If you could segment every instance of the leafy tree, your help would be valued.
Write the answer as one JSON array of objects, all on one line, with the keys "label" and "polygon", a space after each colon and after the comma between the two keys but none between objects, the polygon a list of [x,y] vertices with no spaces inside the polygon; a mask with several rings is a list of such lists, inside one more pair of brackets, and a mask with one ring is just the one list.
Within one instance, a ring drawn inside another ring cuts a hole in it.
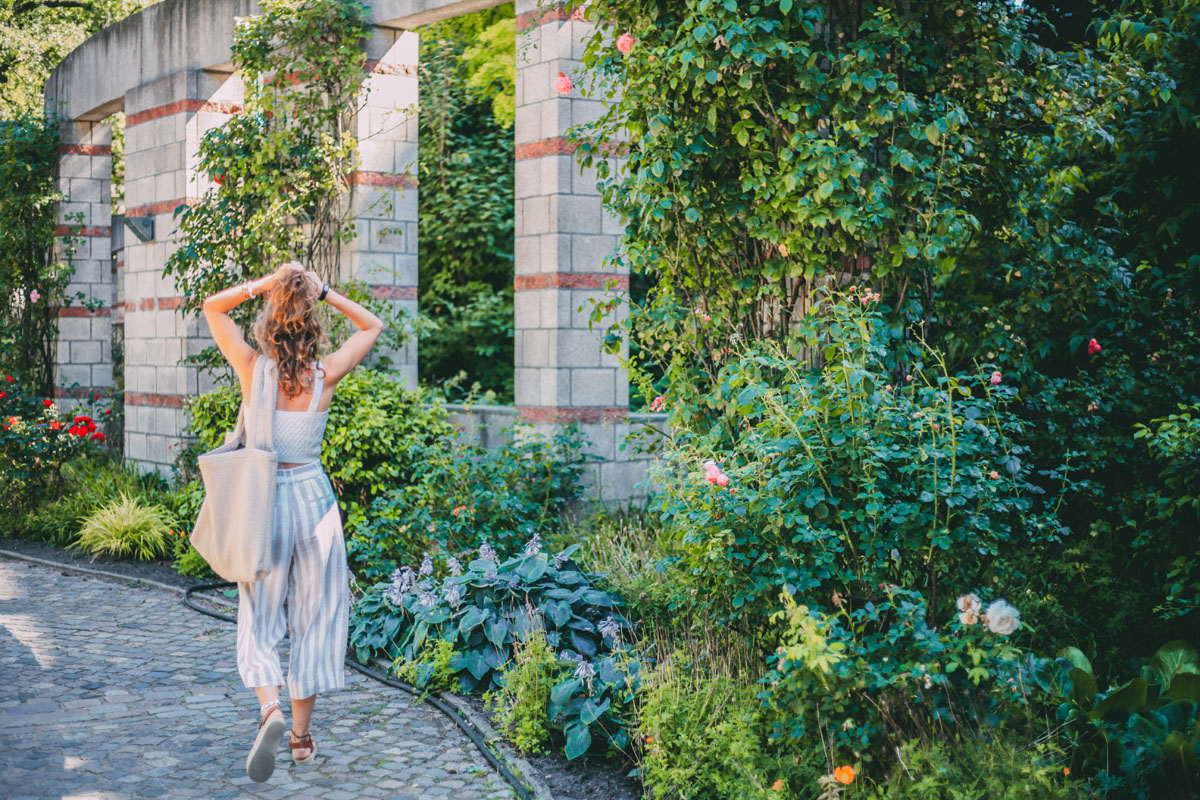
[{"label": "leafy tree", "polygon": [[150,0],[0,0],[0,119],[9,119],[21,112],[40,114],[43,107],[43,88],[48,75],[72,49],[98,30],[151,4]]},{"label": "leafy tree", "polygon": [[[846,2],[599,0],[585,12],[600,24],[588,45],[585,64],[618,100],[605,117],[578,132],[585,158],[599,166],[604,200],[629,226],[616,255],[648,289],[645,300],[631,305],[633,373],[647,399],[664,390],[680,424],[703,431],[720,426],[731,443],[741,435],[735,421],[722,416],[718,376],[732,358],[731,339],[786,342],[822,284],[851,282],[877,290],[895,333],[886,359],[894,381],[902,384],[919,358],[919,340],[946,352],[951,372],[979,363],[1021,391],[1020,414],[1035,423],[1023,437],[1039,468],[1034,481],[1050,496],[1072,491],[1061,512],[1077,538],[1063,545],[1021,553],[1029,590],[1044,606],[1043,643],[1074,633],[1103,648],[1148,651],[1169,631],[1145,621],[1162,598],[1172,551],[1196,545],[1182,527],[1149,528],[1144,494],[1159,480],[1132,428],[1200,398],[1196,306],[1199,281],[1194,160],[1198,6],[1195,0],[1124,3],[1112,18],[1101,17],[1095,46],[1050,46],[1041,40],[1049,25],[1036,9],[998,0],[971,4]],[[1098,624],[1090,623],[1091,580],[1102,577],[1121,609]],[[628,141],[628,156],[619,172],[600,157],[609,140]],[[626,54],[615,43],[624,32],[634,39]],[[655,386],[645,366],[657,365],[664,378]]]},{"label": "leafy tree", "polygon": [[498,400],[511,400],[513,389],[513,310],[512,306],[514,153],[513,142],[515,21],[511,4],[441,22],[422,31],[419,165],[420,203],[419,246],[421,257],[419,287],[423,329],[420,366],[422,380],[441,384],[463,372],[483,389],[494,391]]}]

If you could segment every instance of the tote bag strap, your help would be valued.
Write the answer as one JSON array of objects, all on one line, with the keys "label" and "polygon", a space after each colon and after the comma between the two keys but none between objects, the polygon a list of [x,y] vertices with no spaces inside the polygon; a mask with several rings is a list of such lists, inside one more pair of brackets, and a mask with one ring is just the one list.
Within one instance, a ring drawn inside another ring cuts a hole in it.
[{"label": "tote bag strap", "polygon": [[266,450],[273,450],[273,415],[277,394],[277,378],[273,370],[274,362],[261,353],[256,362],[251,391],[250,405],[245,422],[246,446]]}]

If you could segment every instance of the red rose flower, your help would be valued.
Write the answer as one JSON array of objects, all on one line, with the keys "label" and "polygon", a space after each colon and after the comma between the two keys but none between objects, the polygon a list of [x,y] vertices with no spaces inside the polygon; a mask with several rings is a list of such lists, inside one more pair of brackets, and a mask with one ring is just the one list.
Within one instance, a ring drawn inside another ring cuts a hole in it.
[{"label": "red rose flower", "polygon": [[0,398],[2,398],[6,396],[6,392],[2,391],[0,391]]},{"label": "red rose flower", "polygon": [[103,432],[98,431],[93,434],[91,438],[94,440],[102,442],[105,440],[105,436]]},{"label": "red rose flower", "polygon": [[52,404],[52,400],[48,399],[43,399],[43,403],[45,407],[50,407]]},{"label": "red rose flower", "polygon": [[49,427],[53,430],[58,430],[62,427],[62,423],[56,420],[51,422]]}]

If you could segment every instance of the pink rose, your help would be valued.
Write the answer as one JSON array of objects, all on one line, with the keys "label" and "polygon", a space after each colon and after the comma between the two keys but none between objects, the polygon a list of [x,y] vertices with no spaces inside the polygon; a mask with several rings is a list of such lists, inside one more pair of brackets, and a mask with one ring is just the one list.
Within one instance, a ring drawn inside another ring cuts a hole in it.
[{"label": "pink rose", "polygon": [[992,470],[989,474],[990,479],[995,480],[999,479],[999,477],[1000,477],[998,472],[994,470]]},{"label": "pink rose", "polygon": [[1097,339],[1091,338],[1088,344],[1088,352],[1091,356],[1101,352],[1102,348]]},{"label": "pink rose", "polygon": [[568,94],[571,92],[573,84],[569,76],[562,72],[559,72],[555,84],[556,91],[561,94]]},{"label": "pink rose", "polygon": [[722,487],[726,486],[729,479],[727,474],[723,473],[719,473],[716,479],[716,484]]},{"label": "pink rose", "polygon": [[37,303],[40,297],[40,293],[35,289],[30,292],[30,298],[32,302]]},{"label": "pink rose", "polygon": [[997,385],[1001,383],[1002,379],[1002,373],[998,371],[994,371],[990,377],[990,383],[993,385]]},{"label": "pink rose", "polygon": [[633,37],[628,33],[623,33],[616,41],[616,48],[623,54],[628,54],[632,48],[634,43]]}]

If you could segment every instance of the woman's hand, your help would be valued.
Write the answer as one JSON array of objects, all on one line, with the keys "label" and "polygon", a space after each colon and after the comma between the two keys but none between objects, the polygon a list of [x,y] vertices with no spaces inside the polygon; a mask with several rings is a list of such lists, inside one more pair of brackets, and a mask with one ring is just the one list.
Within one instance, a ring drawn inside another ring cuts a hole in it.
[{"label": "woman's hand", "polygon": [[323,281],[317,272],[313,270],[307,270],[305,273],[313,290],[312,293],[315,298],[320,292],[323,285]]}]

